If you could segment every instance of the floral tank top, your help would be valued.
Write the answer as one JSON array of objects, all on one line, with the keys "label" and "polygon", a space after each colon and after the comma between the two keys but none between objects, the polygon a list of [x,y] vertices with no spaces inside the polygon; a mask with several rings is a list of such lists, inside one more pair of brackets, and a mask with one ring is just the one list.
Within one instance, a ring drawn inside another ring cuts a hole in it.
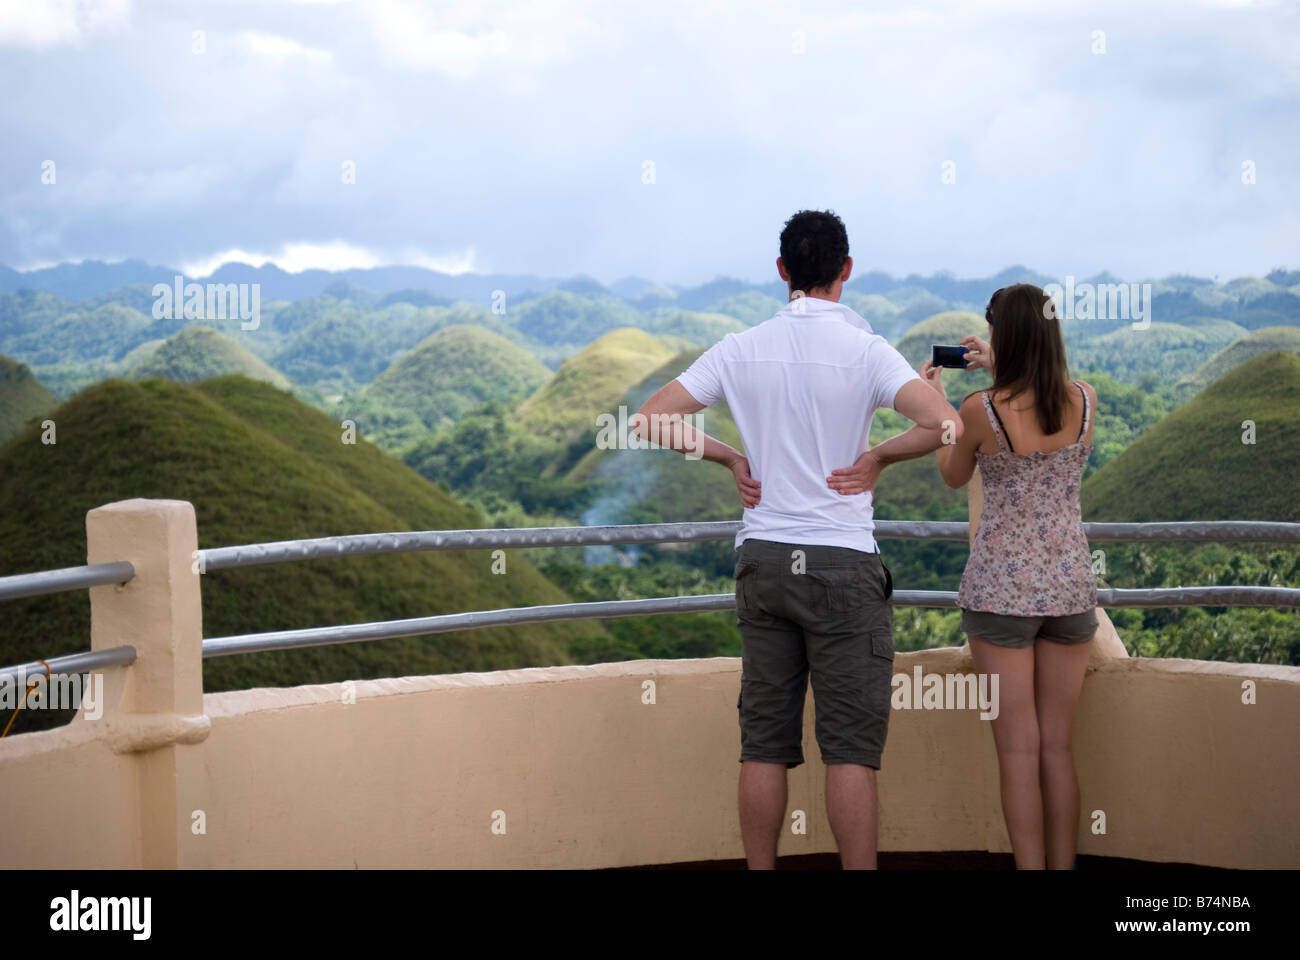
[{"label": "floral tank top", "polygon": [[999,450],[994,454],[975,451],[984,491],[984,506],[958,592],[957,606],[962,609],[1020,616],[1061,616],[1085,612],[1095,607],[1097,590],[1087,540],[1083,530],[1079,497],[1082,473],[1092,448],[1085,440],[1091,412],[1086,392],[1076,383],[1083,396],[1084,413],[1077,442],[1050,452],[1015,453],[987,390],[981,394]]}]

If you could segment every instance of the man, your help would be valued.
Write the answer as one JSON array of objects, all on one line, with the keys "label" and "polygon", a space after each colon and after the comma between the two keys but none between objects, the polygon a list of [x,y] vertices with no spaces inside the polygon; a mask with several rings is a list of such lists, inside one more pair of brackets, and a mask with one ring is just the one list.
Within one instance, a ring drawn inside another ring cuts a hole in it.
[{"label": "man", "polygon": [[[781,235],[777,270],[788,286],[789,304],[771,319],[742,333],[729,334],[642,405],[637,433],[661,445],[730,467],[746,510],[737,538],[736,602],[743,649],[741,692],[738,704],[742,740],[739,809],[745,852],[750,869],[772,869],[786,812],[786,770],[803,762],[802,719],[809,672],[814,688],[817,739],[827,771],[827,813],[845,869],[876,867],[876,776],[888,726],[893,656],[891,585],[873,536],[871,488],[885,463],[919,456],[961,436],[961,421],[954,408],[857,314],[838,302],[852,268],[845,225],[831,212],[800,211],[788,220]],[[725,400],[735,420],[747,454],[696,431],[681,418]],[[872,413],[881,406],[897,410],[918,426],[868,451]]]}]

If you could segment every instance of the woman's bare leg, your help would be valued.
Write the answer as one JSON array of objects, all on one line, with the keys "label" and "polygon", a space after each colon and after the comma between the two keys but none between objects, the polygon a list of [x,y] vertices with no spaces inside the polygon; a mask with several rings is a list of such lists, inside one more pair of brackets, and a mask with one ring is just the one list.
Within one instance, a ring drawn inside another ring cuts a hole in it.
[{"label": "woman's bare leg", "polygon": [[1045,864],[1043,807],[1040,780],[1039,720],[1035,705],[1035,652],[1033,646],[1018,649],[1003,647],[971,636],[970,645],[979,674],[998,675],[998,716],[991,721],[999,760],[1002,805],[1017,867],[1021,869],[1043,869]]},{"label": "woman's bare leg", "polygon": [[1040,746],[1040,763],[1046,844],[1046,864],[1048,869],[1072,869],[1076,857],[1080,801],[1078,785],[1072,757],[1071,736],[1083,680],[1090,654],[1091,643],[1068,645],[1038,639],[1035,645],[1035,684]]}]

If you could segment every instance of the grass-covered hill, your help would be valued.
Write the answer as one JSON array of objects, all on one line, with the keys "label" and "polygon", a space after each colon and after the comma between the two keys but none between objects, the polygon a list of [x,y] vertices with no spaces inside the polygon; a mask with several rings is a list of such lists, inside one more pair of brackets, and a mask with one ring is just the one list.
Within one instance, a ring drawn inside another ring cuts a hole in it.
[{"label": "grass-covered hill", "polygon": [[569,349],[579,347],[620,328],[639,325],[640,317],[636,310],[620,298],[594,293],[586,295],[566,290],[555,290],[515,306],[508,305],[507,319],[525,337],[536,344]]},{"label": "grass-covered hill", "polygon": [[[581,459],[568,475],[572,481],[584,483],[595,482],[605,493],[589,507],[584,521],[589,524],[739,519],[742,508],[731,473],[720,465],[686,458],[682,454],[660,449],[592,449]],[[630,416],[660,387],[679,376],[704,350],[697,348],[668,360],[625,392],[616,404],[625,405]],[[743,444],[726,403],[700,411],[702,429],[714,437],[743,451]]]},{"label": "grass-covered hill", "polygon": [[[580,423],[578,439],[568,445],[544,438],[497,403],[471,412],[448,433],[413,447],[404,458],[413,468],[484,508],[497,524],[534,525],[539,522],[572,525],[739,518],[742,508],[730,472],[716,464],[686,461],[681,455],[663,450],[596,447],[595,414],[626,408],[629,418],[653,391],[678,375],[703,351],[700,347],[667,360],[610,399],[589,406]],[[724,592],[733,588],[734,551],[730,541],[626,548],[624,556],[638,558],[635,567],[614,563],[614,550],[606,547],[551,551],[537,558],[543,569],[584,601]],[[610,620],[603,625],[612,639],[607,649],[623,658],[737,656],[742,651],[733,613],[710,613]],[[725,404],[703,411],[704,429],[739,448],[741,441]],[[632,337],[606,336],[626,346],[646,346],[639,331]],[[623,372],[629,374],[653,352],[642,349]]]},{"label": "grass-covered hill", "polygon": [[129,371],[132,378],[139,380],[158,377],[180,382],[189,383],[230,375],[241,375],[283,388],[289,387],[289,379],[226,335],[209,327],[192,325],[178,332],[141,358]]},{"label": "grass-covered hill", "polygon": [[1300,355],[1300,327],[1268,327],[1253,332],[1237,340],[1214,355],[1199,368],[1185,377],[1177,385],[1180,391],[1196,392],[1252,357],[1275,350],[1281,350]]},{"label": "grass-covered hill", "polygon": [[1275,271],[1265,278],[1249,276],[1236,278],[1221,285],[1215,292],[1232,298],[1227,305],[1232,311],[1231,318],[1247,329],[1254,330],[1295,323],[1300,310],[1300,298],[1293,282],[1288,287],[1283,284],[1294,280],[1294,272],[1285,277],[1285,271]]},{"label": "grass-covered hill", "polygon": [[[1154,425],[1084,483],[1081,494],[1084,519],[1122,522],[1227,519],[1300,521],[1300,498],[1296,494],[1296,477],[1300,470],[1300,356],[1279,350],[1247,360]],[[1255,425],[1254,443],[1243,442],[1248,419]]]},{"label": "grass-covered hill", "polygon": [[[629,448],[589,450],[565,478],[573,485],[587,490],[590,498],[580,518],[584,525],[632,523],[739,520],[744,511],[731,472],[718,464],[691,459],[670,450]],[[735,559],[731,540],[634,549],[684,564],[706,576],[729,576],[733,571]],[[671,358],[629,389],[616,403],[626,406],[630,417],[660,387],[679,376],[705,349],[697,348]],[[743,451],[744,447],[727,404],[723,403],[702,410],[694,422],[710,435]]]},{"label": "grass-covered hill", "polygon": [[686,345],[707,347],[722,339],[726,334],[746,330],[748,325],[733,316],[717,313],[676,310],[667,310],[650,318],[648,325],[649,331],[666,340],[677,338]]},{"label": "grass-covered hill", "polygon": [[984,319],[972,313],[957,311],[947,311],[928,317],[908,330],[895,345],[913,367],[917,368],[931,357],[931,348],[933,344],[956,345],[966,336],[975,335],[988,338],[988,326]]},{"label": "grass-covered hill", "polygon": [[[363,439],[348,445],[333,419],[267,384],[230,376],[191,386],[158,379],[141,382],[106,381],[74,397],[56,410],[57,445],[43,446],[36,426],[29,427],[0,448],[0,575],[85,563],[85,513],[97,505],[135,497],[189,500],[196,508],[200,547],[366,532],[480,527],[481,517]],[[492,574],[490,551],[403,554],[318,560],[210,572],[203,577],[204,636],[404,618],[470,610],[562,602],[568,597],[516,552],[508,553],[506,574]],[[598,622],[574,622],[219,658],[204,663],[206,690],[590,661],[606,654],[610,638]],[[7,602],[0,637],[0,662],[12,663],[87,649],[90,601],[83,591]]]},{"label": "grass-covered hill", "polygon": [[0,355],[0,444],[26,425],[31,419],[54,409],[58,402],[53,394],[45,388],[27,366]]},{"label": "grass-covered hill", "polygon": [[1175,322],[1153,322],[1143,330],[1126,323],[1098,336],[1087,320],[1065,324],[1065,335],[1069,362],[1074,369],[1101,369],[1122,380],[1134,381],[1144,376],[1171,382],[1195,370],[1221,349],[1247,333],[1246,329],[1229,320],[1192,316]]},{"label": "grass-covered hill", "polygon": [[[518,407],[494,401],[468,413],[451,428],[424,436],[402,452],[404,461],[425,477],[455,492],[463,500],[473,503],[499,523],[527,526],[529,520],[576,522],[595,494],[584,481],[568,477],[575,464],[594,449],[603,426],[596,419],[608,413],[616,422],[626,393],[677,352],[670,344],[642,330],[629,328],[610,332],[561,364],[559,370]],[[625,410],[629,417],[637,407]]]},{"label": "grass-covered hill", "polygon": [[272,362],[300,384],[315,385],[326,391],[348,392],[370,383],[403,354],[439,330],[455,325],[472,324],[495,329],[506,329],[493,316],[469,304],[459,303],[449,306],[417,306],[397,302],[370,312],[354,303],[324,296],[283,306],[264,322],[266,340],[277,342]]},{"label": "grass-covered hill", "polygon": [[518,415],[522,425],[539,438],[553,442],[566,449],[579,444],[592,445],[597,432],[596,417],[604,412],[616,414],[620,400],[627,391],[671,358],[676,351],[662,340],[642,330],[626,328],[607,333],[564,362],[553,376],[518,408]]},{"label": "grass-covered hill", "polygon": [[907,331],[913,324],[909,323],[904,315],[904,308],[892,302],[881,294],[862,294],[845,291],[841,298],[841,302],[848,306],[869,322],[873,331],[893,341]]},{"label": "grass-covered hill", "polygon": [[[923,288],[905,285],[883,293],[886,303],[873,299],[870,292],[859,300],[846,290],[845,301],[869,321],[877,332],[893,340],[898,339],[915,326],[934,316],[946,312],[970,312],[969,304],[959,304]],[[888,307],[894,308],[897,312],[892,314]],[[875,291],[878,296],[883,291]]]},{"label": "grass-covered hill", "polygon": [[[929,317],[914,326],[898,340],[895,346],[913,368],[918,370],[925,361],[932,357],[932,345],[959,345],[962,339],[973,334],[987,339],[988,326],[984,319],[972,313],[960,311],[947,311]],[[970,370],[946,369],[941,372],[947,398],[957,407],[968,393],[988,387],[992,382],[987,370]],[[915,466],[899,470],[899,476],[909,473]],[[940,490],[935,490],[939,496],[946,499],[946,495]]]},{"label": "grass-covered hill", "polygon": [[754,326],[771,318],[785,306],[785,302],[758,290],[752,290],[727,296],[709,306],[710,311],[732,317],[749,326]]},{"label": "grass-covered hill", "polygon": [[87,303],[68,303],[53,295],[42,291],[24,291],[0,299],[0,351],[34,367],[59,364],[108,362],[114,360],[139,343],[166,335],[161,333],[150,334],[156,323],[150,315],[119,303],[105,303],[97,306]]},{"label": "grass-covered hill", "polygon": [[[160,341],[191,325],[209,326],[230,337],[294,381],[294,393],[332,413],[338,397],[356,393],[429,335],[451,325],[481,325],[524,347],[551,369],[604,334],[630,326],[661,337],[676,351],[709,344],[734,327],[724,316],[749,326],[770,318],[787,299],[779,282],[750,283],[722,277],[693,288],[671,287],[633,278],[605,287],[585,277],[556,283],[526,278],[469,278],[424,289],[361,288],[353,275],[321,275],[306,285],[268,265],[262,278],[261,323],[255,333],[242,332],[239,319],[156,317],[152,283],[141,281],[140,265],[127,269],[102,265],[21,274],[0,268],[0,353],[28,365],[59,399],[107,378],[130,376],[130,367]],[[1246,277],[1219,284],[1207,278],[1176,276],[1153,282],[1152,327],[1136,338],[1125,320],[1066,322],[1067,345],[1077,369],[1098,369],[1151,390],[1153,376],[1171,382],[1192,373],[1216,352],[1252,329],[1300,325],[1300,271],[1278,270],[1264,278]],[[947,274],[895,278],[875,271],[854,275],[842,298],[893,343],[921,322],[945,314],[979,315],[990,291],[1011,281],[1050,279],[1015,266],[987,279],[958,280]],[[256,280],[258,271],[243,267],[218,270],[218,281]],[[415,274],[370,274],[367,282],[415,282]],[[123,283],[104,287],[115,276]]]},{"label": "grass-covered hill", "polygon": [[512,404],[534,393],[551,375],[551,371],[524,348],[491,331],[477,326],[457,325],[438,330],[392,364],[357,398],[355,419],[365,434],[387,450],[406,446],[423,433],[454,423],[470,410],[487,402]]}]

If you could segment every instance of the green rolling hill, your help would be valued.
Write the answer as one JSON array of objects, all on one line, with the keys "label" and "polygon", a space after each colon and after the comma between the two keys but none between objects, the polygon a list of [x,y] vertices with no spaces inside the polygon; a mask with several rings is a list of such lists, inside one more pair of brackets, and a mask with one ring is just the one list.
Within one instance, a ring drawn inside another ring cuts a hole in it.
[{"label": "green rolling hill", "polygon": [[1065,330],[1067,350],[1072,369],[1083,370],[1095,368],[1105,371],[1120,380],[1135,381],[1142,377],[1173,381],[1195,370],[1221,349],[1247,333],[1246,329],[1228,320],[1193,316],[1174,322],[1152,322],[1146,329],[1137,329],[1126,323],[1107,333],[1096,335],[1086,321],[1077,321]]},{"label": "green rolling hill", "polygon": [[641,326],[642,314],[620,298],[605,294],[582,294],[564,290],[554,290],[516,305],[510,303],[506,318],[543,361],[551,365],[567,351],[572,351],[621,328]]},{"label": "green rolling hill", "polygon": [[34,368],[62,364],[91,364],[111,362],[139,343],[160,335],[147,333],[155,323],[151,316],[120,303],[107,303],[96,306],[86,303],[68,303],[46,292],[25,292],[4,298],[0,306],[0,348],[9,356],[19,357]]},{"label": "green rolling hill", "polygon": [[[662,340],[640,329],[624,328],[607,333],[564,362],[554,376],[517,408],[521,425],[538,438],[552,442],[565,449],[584,450],[592,445],[597,431],[596,417],[603,413],[617,413],[618,403],[627,391],[672,357],[676,351]],[[569,462],[567,454],[556,466],[567,469]]]},{"label": "green rolling hill", "polygon": [[[196,506],[200,547],[366,532],[480,527],[480,516],[365,440],[347,444],[335,420],[271,386],[239,376],[189,385],[158,379],[136,383],[113,379],[86,390],[57,409],[58,444],[41,446],[38,427],[28,426],[0,449],[0,575],[85,563],[85,513],[95,506],[132,497],[186,499]],[[506,574],[493,575],[489,551],[413,553],[306,561],[207,573],[203,581],[204,636],[415,617],[461,611],[562,602],[569,598],[517,552],[508,553]],[[626,651],[596,622],[580,621],[213,659],[203,666],[208,691],[255,686],[279,686],[375,677],[486,670],[624,657]],[[11,663],[87,649],[90,601],[83,591],[8,602],[0,644],[0,662]]]},{"label": "green rolling hill", "polygon": [[[930,316],[907,331],[894,345],[913,368],[918,370],[925,361],[931,358],[933,345],[958,345],[966,336],[975,335],[988,338],[988,325],[982,317],[964,311],[948,311]],[[988,387],[993,381],[986,370],[965,371],[947,368],[942,375],[947,397],[956,408],[970,392]],[[881,424],[892,427],[903,423],[902,418],[891,419],[882,415]],[[898,477],[909,475],[917,468],[913,465],[899,470]],[[940,499],[948,499],[942,490],[935,490]],[[929,462],[930,458],[924,458],[923,462]]]},{"label": "green rolling hill", "polygon": [[401,356],[356,398],[354,417],[365,434],[386,450],[406,446],[422,434],[458,421],[467,411],[487,402],[515,403],[535,392],[551,375],[551,371],[524,348],[491,331],[478,326],[458,325],[441,329]]},{"label": "green rolling hill", "polygon": [[1281,350],[1300,355],[1300,327],[1265,327],[1243,336],[1214,355],[1199,368],[1179,381],[1176,389],[1190,393],[1198,391],[1254,356],[1276,350]]},{"label": "green rolling hill", "polygon": [[[469,412],[450,429],[423,436],[402,452],[403,460],[421,475],[456,492],[457,496],[474,503],[498,523],[528,525],[529,518],[578,518],[592,492],[568,476],[577,462],[594,451],[601,426],[596,419],[606,413],[617,419],[627,392],[677,352],[672,345],[638,328],[624,328],[607,333],[564,361],[554,375],[517,407],[494,401]],[[635,405],[625,411],[628,416],[635,412]]]},{"label": "green rolling hill", "polygon": [[160,338],[146,341],[128,351],[118,363],[122,370],[129,371],[143,363],[149,358],[162,346],[167,342],[165,339]]},{"label": "green rolling hill", "polygon": [[45,388],[27,366],[0,355],[0,444],[20,430],[32,419],[54,409],[58,403],[53,394]]},{"label": "green rolling hill", "polygon": [[337,301],[327,296],[285,305],[264,322],[268,346],[277,343],[271,356],[276,367],[285,371],[297,384],[318,386],[325,393],[347,393],[370,383],[402,355],[439,330],[456,325],[478,325],[516,338],[516,331],[474,303],[458,302],[448,306],[416,306],[403,302],[392,303],[380,309],[366,310],[351,301]]},{"label": "green rolling hill", "polygon": [[229,337],[209,327],[192,325],[178,332],[147,353],[127,372],[136,380],[158,377],[184,383],[190,383],[228,375],[241,375],[286,389],[290,384],[288,378]]},{"label": "green rolling hill", "polygon": [[902,308],[896,305],[880,294],[864,294],[846,291],[841,298],[841,302],[848,306],[869,322],[874,332],[892,340],[904,333],[910,328],[902,314]]},{"label": "green rolling hill", "polygon": [[[716,464],[690,461],[678,453],[659,449],[624,449],[604,450],[592,448],[569,472],[569,480],[579,483],[593,483],[607,492],[588,509],[583,521],[588,524],[738,519],[742,509],[731,473]],[[615,405],[625,405],[630,416],[660,387],[679,376],[705,349],[700,347],[669,359],[618,398]],[[744,448],[726,403],[701,410],[703,430],[738,449]]]},{"label": "green rolling hill", "polygon": [[[1151,427],[1083,483],[1081,498],[1085,520],[1128,522],[1172,520],[1238,519],[1300,521],[1300,497],[1295,496],[1300,460],[1300,356],[1277,350],[1245,361]],[[1255,424],[1255,443],[1243,443],[1244,420]]]},{"label": "green rolling hill", "polygon": [[[590,499],[580,518],[584,525],[632,523],[739,520],[743,510],[731,472],[717,464],[687,459],[681,454],[661,449],[590,449],[565,476],[567,483],[588,490]],[[631,553],[683,564],[706,578],[732,575],[735,561],[733,544],[729,540],[633,548]],[[658,388],[679,376],[706,348],[697,348],[670,358],[625,392],[614,405],[626,405],[630,417]],[[744,447],[728,406],[724,403],[702,410],[697,421],[707,433],[740,450]]]},{"label": "green rolling hill", "polygon": [[651,318],[647,325],[648,331],[667,340],[677,338],[686,346],[711,346],[729,333],[742,331],[748,328],[746,324],[737,318],[725,314],[678,310],[669,310]]},{"label": "green rolling hill", "polygon": [[975,314],[961,311],[946,311],[928,317],[908,330],[895,345],[913,368],[917,368],[931,357],[931,345],[938,344],[956,345],[966,336],[975,335],[988,338],[988,325],[983,318]]},{"label": "green rolling hill", "polygon": [[[587,404],[573,442],[568,444],[540,435],[498,403],[471,412],[448,433],[422,441],[405,453],[405,462],[425,476],[479,505],[500,526],[569,525],[676,519],[723,519],[740,516],[740,504],[729,472],[713,464],[689,463],[678,455],[663,450],[601,449],[594,446],[595,415],[625,406],[630,417],[654,389],[678,375],[701,351],[674,356],[647,376],[637,373],[646,357],[660,350],[643,331],[622,331],[602,339],[609,342],[579,358],[564,389],[582,390],[582,372],[608,373],[603,360],[618,360],[619,350],[609,350],[610,343],[642,348],[624,360],[619,377],[599,384],[600,390],[620,390],[596,404],[579,392],[573,402]],[[584,601],[727,591],[734,566],[731,542],[630,548],[641,560],[631,569],[613,562],[612,548],[576,548],[554,551],[537,558],[546,572]],[[611,639],[602,658],[667,657],[739,656],[740,642],[733,614],[688,614],[611,620],[603,624]],[[724,405],[705,411],[705,427],[737,446],[740,441]],[[543,399],[560,403],[557,392]]]},{"label": "green rolling hill", "polygon": [[710,312],[733,317],[748,326],[754,326],[771,318],[785,306],[784,302],[757,290],[751,290],[729,296],[712,304],[707,308]]}]

